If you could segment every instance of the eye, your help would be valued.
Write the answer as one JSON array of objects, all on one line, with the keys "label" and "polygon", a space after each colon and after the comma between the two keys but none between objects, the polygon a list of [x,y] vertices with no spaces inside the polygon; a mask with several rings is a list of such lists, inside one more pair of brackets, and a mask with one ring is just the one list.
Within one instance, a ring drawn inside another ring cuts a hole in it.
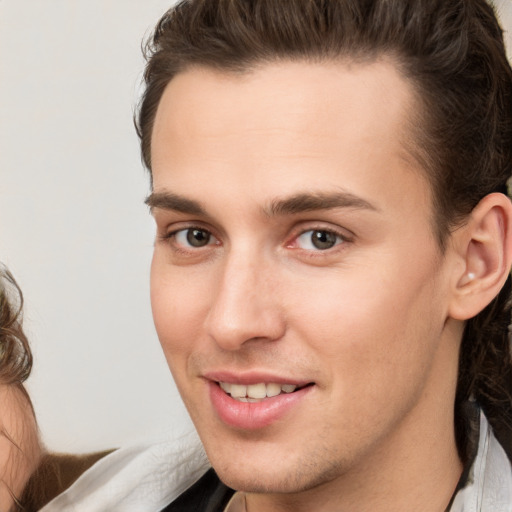
[{"label": "eye", "polygon": [[308,230],[297,237],[297,247],[307,250],[328,250],[340,244],[344,241],[343,237],[334,232],[326,230]]},{"label": "eye", "polygon": [[189,228],[187,229],[183,229],[178,231],[173,234],[173,237],[178,245],[185,247],[200,248],[211,244],[216,243],[216,239],[212,235],[210,232],[204,229],[196,228]]}]

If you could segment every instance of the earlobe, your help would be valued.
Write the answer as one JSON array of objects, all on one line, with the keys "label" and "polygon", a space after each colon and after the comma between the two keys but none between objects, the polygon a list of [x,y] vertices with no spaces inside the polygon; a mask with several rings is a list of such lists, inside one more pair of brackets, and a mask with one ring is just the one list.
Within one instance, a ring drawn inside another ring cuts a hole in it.
[{"label": "earlobe", "polygon": [[456,276],[449,314],[453,319],[466,320],[475,316],[487,306],[498,294],[509,274],[512,261],[512,206],[509,198],[502,194],[494,193],[484,197],[471,213],[469,220],[456,235],[456,252],[463,261],[463,265],[458,267],[459,276]]}]

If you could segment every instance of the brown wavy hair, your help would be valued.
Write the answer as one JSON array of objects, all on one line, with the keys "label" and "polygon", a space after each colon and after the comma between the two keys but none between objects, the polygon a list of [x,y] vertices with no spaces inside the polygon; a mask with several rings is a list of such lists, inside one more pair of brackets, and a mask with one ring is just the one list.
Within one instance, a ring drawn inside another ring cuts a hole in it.
[{"label": "brown wavy hair", "polygon": [[5,267],[0,266],[0,383],[19,386],[23,389],[22,385],[31,373],[33,358],[28,340],[22,328],[23,295],[12,275]]},{"label": "brown wavy hair", "polygon": [[[236,73],[249,71],[259,64],[283,59],[318,61],[345,59],[368,62],[383,56],[390,57],[416,91],[420,108],[411,124],[415,142],[414,153],[424,169],[433,191],[434,228],[442,251],[450,231],[463,222],[482,198],[492,192],[507,193],[507,181],[512,172],[512,72],[506,56],[501,29],[491,5],[483,0],[190,0],[180,2],[163,16],[145,47],[147,63],[144,76],[146,87],[135,119],[144,164],[151,172],[151,135],[156,112],[165,87],[175,75],[193,66],[202,66]],[[512,363],[509,340],[511,277],[488,308],[467,322],[461,348],[456,405],[456,428],[460,454],[464,461],[467,457],[463,441],[462,405],[470,398],[477,399],[506,449],[512,457]]]},{"label": "brown wavy hair", "polygon": [[12,275],[5,267],[0,266],[0,393],[3,406],[0,416],[0,434],[6,443],[3,449],[9,454],[1,470],[1,482],[15,507],[24,511],[20,496],[28,479],[38,464],[42,453],[38,430],[31,401],[23,384],[31,372],[33,359],[28,340],[22,327],[23,295]]}]

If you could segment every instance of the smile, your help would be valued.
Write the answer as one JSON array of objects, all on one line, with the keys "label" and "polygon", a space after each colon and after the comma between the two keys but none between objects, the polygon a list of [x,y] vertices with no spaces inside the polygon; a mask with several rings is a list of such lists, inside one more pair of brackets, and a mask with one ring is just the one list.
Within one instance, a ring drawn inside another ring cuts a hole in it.
[{"label": "smile", "polygon": [[[216,379],[208,378],[209,394],[212,406],[218,417],[224,424],[238,429],[249,430],[261,429],[270,426],[280,419],[299,410],[310,394],[316,387],[315,383],[305,381],[293,383],[289,381],[285,383],[277,383],[275,377],[266,382],[247,375],[237,378],[237,383],[233,377],[219,375]],[[240,380],[245,381],[243,385]]]},{"label": "smile", "polygon": [[292,384],[264,383],[259,383],[248,385],[238,384],[226,382],[219,382],[218,384],[223,391],[234,399],[241,402],[257,403],[267,398],[276,397],[283,393],[293,393],[299,386]]}]

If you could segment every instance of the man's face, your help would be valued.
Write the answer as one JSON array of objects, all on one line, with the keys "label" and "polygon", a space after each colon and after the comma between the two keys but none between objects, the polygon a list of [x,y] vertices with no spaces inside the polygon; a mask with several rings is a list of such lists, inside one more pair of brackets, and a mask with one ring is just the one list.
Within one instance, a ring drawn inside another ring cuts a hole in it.
[{"label": "man's face", "polygon": [[434,431],[453,407],[457,344],[447,332],[448,269],[433,235],[430,188],[403,145],[408,133],[407,115],[414,106],[413,92],[389,62],[378,62],[368,65],[287,63],[267,65],[244,75],[233,75],[197,68],[181,73],[168,85],[157,111],[152,142],[154,193],[150,201],[157,226],[151,283],[151,297],[156,328],[174,378],[215,469],[227,484],[239,489],[270,492],[295,492],[381,465],[393,454],[410,452],[426,433]]}]

